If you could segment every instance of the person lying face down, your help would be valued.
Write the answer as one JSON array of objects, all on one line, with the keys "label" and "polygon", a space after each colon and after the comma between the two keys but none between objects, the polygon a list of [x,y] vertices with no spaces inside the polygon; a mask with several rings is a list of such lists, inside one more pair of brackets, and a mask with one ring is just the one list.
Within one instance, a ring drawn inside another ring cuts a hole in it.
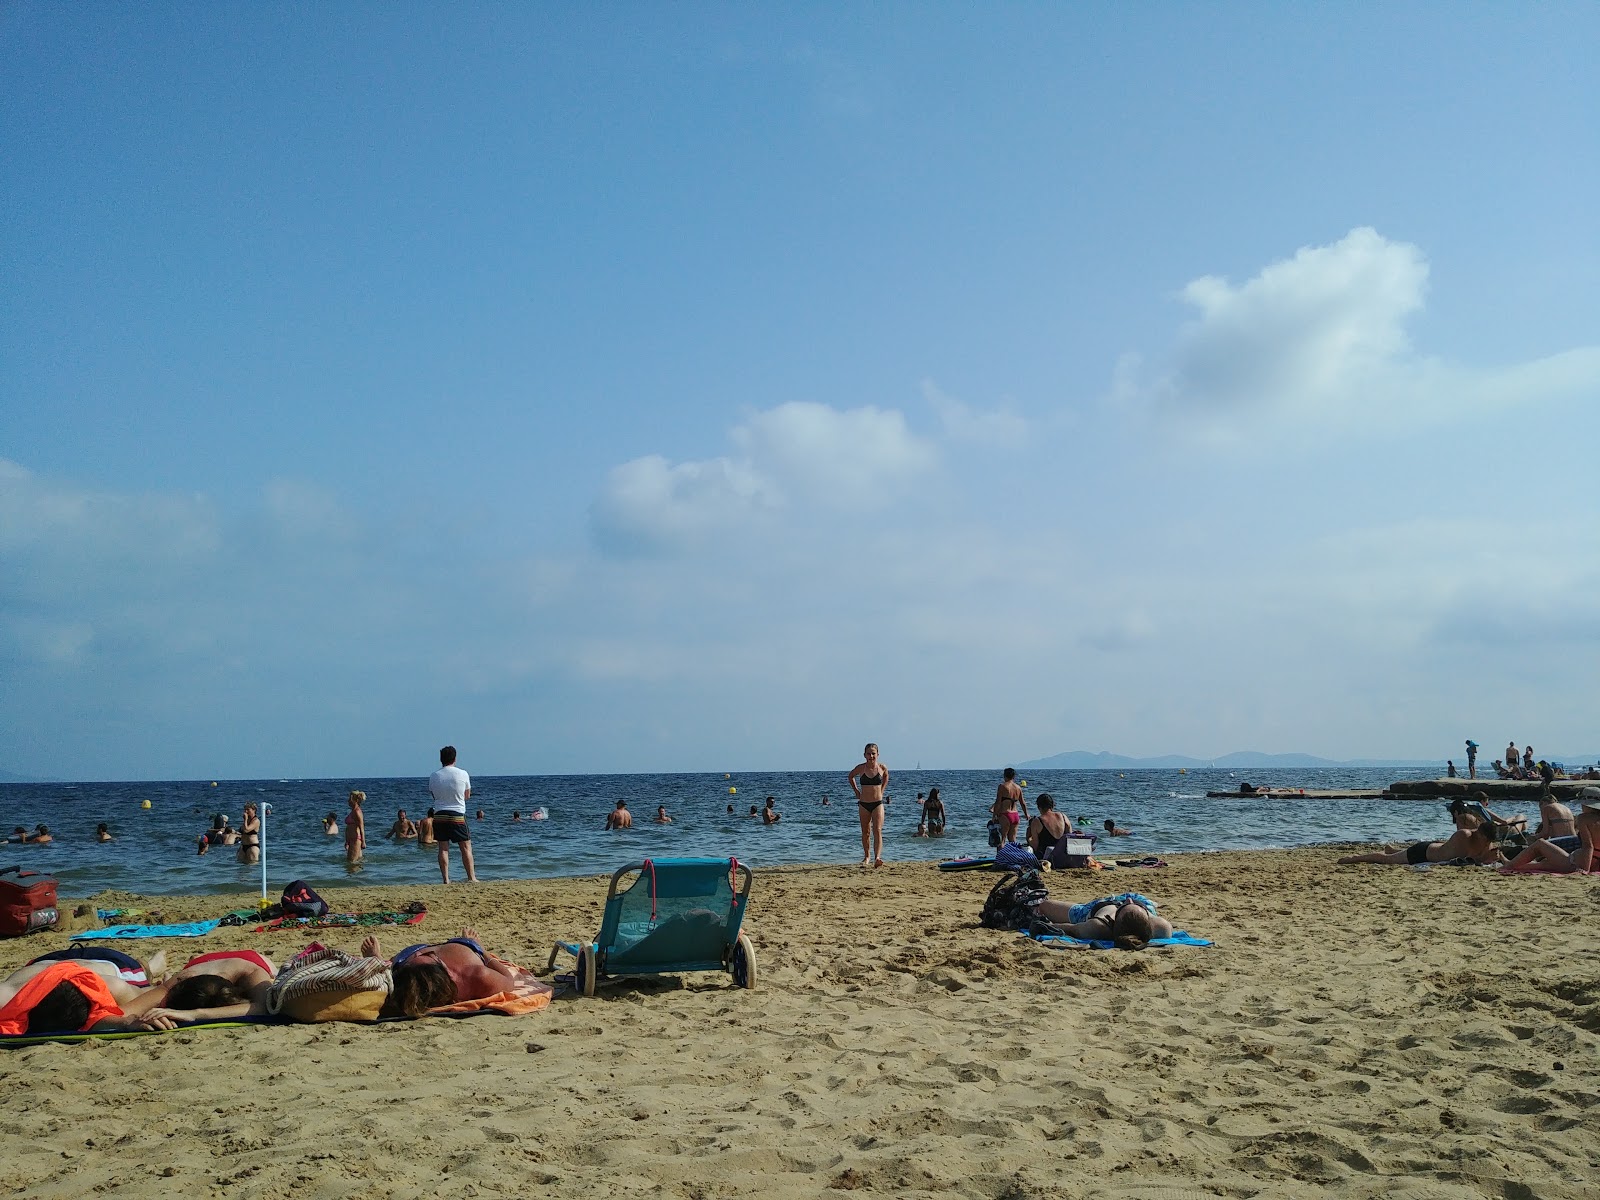
[{"label": "person lying face down", "polygon": [[1450,837],[1442,841],[1422,841],[1394,851],[1377,851],[1345,856],[1337,860],[1340,865],[1367,863],[1386,865],[1416,865],[1450,861],[1460,858],[1467,858],[1486,865],[1495,865],[1501,857],[1491,825],[1468,813],[1461,813],[1456,817],[1457,829]]},{"label": "person lying face down", "polygon": [[169,980],[151,987],[144,1005],[150,1014],[178,1021],[220,1021],[267,1014],[267,994],[277,974],[276,968],[270,960],[256,950],[228,950],[203,954],[193,958]]},{"label": "person lying face down", "polygon": [[1119,949],[1142,950],[1154,939],[1172,936],[1173,925],[1158,914],[1156,901],[1136,893],[1125,893],[1078,904],[1072,904],[1047,898],[1039,902],[1035,909],[1036,915],[1054,924],[1075,938],[1099,941],[1111,940]]},{"label": "person lying face down", "polygon": [[154,957],[148,967],[122,952],[95,947],[74,946],[40,956],[0,982],[0,1032],[6,1035],[171,1028],[175,1022],[147,1012],[149,971],[159,972],[165,961],[164,953]]},{"label": "person lying face down", "polygon": [[[393,987],[381,1015],[418,1017],[437,1007],[492,996],[513,988],[517,981],[511,973],[490,960],[478,942],[475,928],[465,927],[458,937],[439,943],[413,945],[402,950],[392,960]],[[362,956],[383,957],[377,936],[369,935],[361,945]]]}]

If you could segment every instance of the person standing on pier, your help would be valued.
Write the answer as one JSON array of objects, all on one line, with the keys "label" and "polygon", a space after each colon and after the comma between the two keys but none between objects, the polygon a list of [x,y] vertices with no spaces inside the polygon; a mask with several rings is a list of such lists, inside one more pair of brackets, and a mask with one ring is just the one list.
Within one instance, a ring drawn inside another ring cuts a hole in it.
[{"label": "person standing on pier", "polygon": [[1476,760],[1478,748],[1478,744],[1470,739],[1467,739],[1465,743],[1467,754],[1468,775],[1469,779],[1476,779]]}]

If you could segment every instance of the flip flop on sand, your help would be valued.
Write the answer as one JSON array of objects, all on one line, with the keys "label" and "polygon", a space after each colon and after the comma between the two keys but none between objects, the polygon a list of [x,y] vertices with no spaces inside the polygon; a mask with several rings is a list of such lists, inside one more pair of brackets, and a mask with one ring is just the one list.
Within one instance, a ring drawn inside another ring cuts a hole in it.
[{"label": "flip flop on sand", "polygon": [[1138,860],[1116,860],[1116,865],[1120,867],[1145,867],[1164,868],[1169,865],[1163,860],[1154,856],[1148,856]]}]

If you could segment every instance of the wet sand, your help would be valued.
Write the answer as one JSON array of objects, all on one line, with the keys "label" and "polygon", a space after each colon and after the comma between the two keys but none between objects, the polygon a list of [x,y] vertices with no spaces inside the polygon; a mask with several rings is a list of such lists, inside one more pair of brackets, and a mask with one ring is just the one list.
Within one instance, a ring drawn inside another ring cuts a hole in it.
[{"label": "wet sand", "polygon": [[[1334,867],[1337,849],[1174,856],[1168,869],[1056,875],[1052,894],[1067,900],[1132,889],[1155,896],[1178,927],[1216,940],[1212,949],[1054,950],[976,924],[992,874],[941,874],[926,864],[758,870],[747,926],[758,950],[759,988],[745,992],[716,972],[612,985],[593,1001],[566,996],[532,1017],[212,1030],[12,1049],[0,1057],[0,1127],[9,1150],[0,1195],[317,1198],[615,1194],[665,1196],[815,1196],[848,1189],[917,1196],[1254,1197],[1590,1197],[1600,1168],[1599,878],[1505,877],[1483,869]],[[335,909],[391,909],[421,898],[431,911],[418,933],[435,940],[475,924],[489,947],[526,966],[543,967],[553,938],[596,931],[605,887],[599,879],[327,891]],[[223,930],[203,938],[121,944],[175,959],[236,944],[283,959],[313,934]],[[116,896],[98,902],[159,909],[167,921],[214,916],[250,898]],[[0,968],[67,943],[62,932],[0,942]],[[321,940],[354,949],[359,933],[333,930]]]}]

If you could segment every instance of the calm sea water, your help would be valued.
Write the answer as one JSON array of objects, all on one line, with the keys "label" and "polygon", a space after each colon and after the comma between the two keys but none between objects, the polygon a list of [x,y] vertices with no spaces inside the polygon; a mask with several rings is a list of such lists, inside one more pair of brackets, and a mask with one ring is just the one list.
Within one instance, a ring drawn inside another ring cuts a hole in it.
[{"label": "calm sea water", "polygon": [[[226,813],[237,828],[245,802],[271,807],[267,823],[267,887],[274,895],[294,877],[316,885],[437,883],[436,851],[385,837],[399,807],[417,817],[429,807],[425,777],[408,778],[0,785],[0,830],[46,823],[57,839],[50,847],[0,846],[0,866],[21,865],[58,876],[65,896],[84,897],[109,888],[155,895],[260,891],[261,868],[239,864],[230,846],[197,857],[194,843],[215,813]],[[601,874],[651,855],[732,855],[755,866],[860,861],[857,808],[842,773],[793,773],[474,777],[472,806],[487,813],[471,827],[479,875],[487,880]],[[1245,777],[1255,784],[1317,788],[1378,788],[1399,777],[1393,769],[1042,771],[1026,774],[1030,799],[1049,791],[1072,819],[1113,817],[1135,835],[1101,844],[1119,856],[1442,836],[1448,828],[1439,804],[1414,801],[1204,798],[1205,791],[1234,789]],[[892,860],[933,860],[987,852],[985,824],[999,774],[993,771],[894,771],[884,854]],[[325,837],[319,818],[331,811],[343,819],[349,790],[363,789],[369,846],[363,865],[351,870],[344,861],[342,836]],[[941,839],[916,839],[917,793],[939,785],[949,816],[948,833]],[[637,823],[632,831],[605,833],[603,820],[618,798],[626,798]],[[771,794],[784,818],[770,827],[744,814]],[[514,823],[510,816],[542,807],[549,819]],[[116,841],[97,844],[93,831],[108,822]],[[659,804],[665,804],[674,824],[651,823]]]}]

